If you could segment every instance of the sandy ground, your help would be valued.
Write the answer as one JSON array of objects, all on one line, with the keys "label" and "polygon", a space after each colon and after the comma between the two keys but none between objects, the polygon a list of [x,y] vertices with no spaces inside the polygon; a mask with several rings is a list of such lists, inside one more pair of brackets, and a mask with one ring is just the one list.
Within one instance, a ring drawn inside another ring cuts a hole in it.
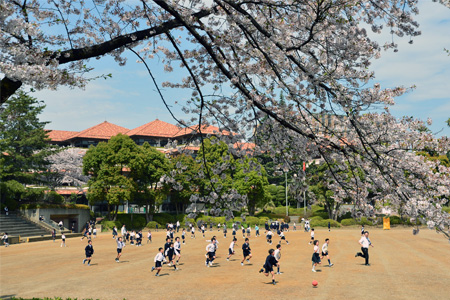
[{"label": "sandy ground", "polygon": [[[251,237],[250,241],[253,257],[249,264],[240,265],[243,237],[239,235],[236,255],[227,263],[226,256],[231,238],[224,238],[218,231],[208,232],[205,239],[198,234],[195,240],[188,235],[186,244],[182,246],[182,255],[178,272],[165,266],[158,278],[150,271],[157,248],[164,245],[165,232],[153,232],[153,244],[146,244],[142,247],[126,246],[120,263],[115,262],[116,244],[109,233],[102,233],[93,243],[95,252],[91,267],[82,264],[86,239],[82,241],[78,238],[67,239],[67,248],[60,248],[60,242],[47,241],[0,247],[0,298],[17,297],[61,297],[105,299],[235,299],[373,299],[450,299],[450,244],[443,236],[426,229],[421,230],[419,235],[413,237],[411,228],[401,228],[384,231],[377,229],[370,230],[370,237],[375,247],[369,250],[371,267],[365,267],[363,258],[355,258],[355,254],[359,249],[359,228],[349,229],[336,229],[329,232],[325,229],[315,230],[321,246],[325,238],[330,238],[329,250],[334,267],[324,265],[318,267],[319,272],[313,274],[311,267],[312,246],[308,244],[310,234],[299,231],[285,233],[290,245],[282,244],[281,275],[276,276],[277,286],[270,285],[271,279],[257,272],[264,262],[268,249],[275,248],[275,243],[271,246],[266,243],[264,237]],[[218,257],[214,266],[207,269],[204,264],[206,242],[213,234],[218,235],[219,244]],[[316,289],[311,286],[313,279],[320,283]]]}]

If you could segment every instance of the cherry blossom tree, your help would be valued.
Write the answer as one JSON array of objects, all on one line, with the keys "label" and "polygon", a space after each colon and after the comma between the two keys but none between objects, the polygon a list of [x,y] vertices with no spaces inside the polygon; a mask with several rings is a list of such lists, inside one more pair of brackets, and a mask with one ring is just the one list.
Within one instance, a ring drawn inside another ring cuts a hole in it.
[{"label": "cherry blossom tree", "polygon": [[51,155],[46,159],[49,163],[50,172],[45,178],[48,184],[53,187],[65,185],[79,187],[81,188],[83,185],[87,184],[89,177],[83,174],[82,168],[83,166],[83,157],[87,151],[85,149],[73,148],[66,148],[59,152]]},{"label": "cherry blossom tree", "polygon": [[[409,118],[397,120],[388,113],[396,98],[408,91],[404,86],[386,90],[374,81],[374,74],[370,68],[371,61],[379,57],[383,49],[398,52],[396,40],[405,37],[412,41],[420,32],[415,17],[418,13],[418,0],[262,0],[251,1],[239,0],[143,0],[131,5],[122,0],[69,1],[62,0],[44,1],[3,0],[0,4],[0,36],[1,104],[24,83],[39,89],[62,86],[82,87],[88,83],[89,59],[111,54],[121,66],[127,63],[123,53],[129,49],[144,63],[164,102],[164,95],[147,61],[157,57],[164,63],[164,70],[170,72],[181,67],[187,75],[178,82],[165,82],[161,86],[192,89],[192,98],[184,104],[186,113],[194,117],[189,120],[176,119],[184,126],[209,123],[236,134],[225,134],[221,137],[236,157],[247,155],[248,150],[232,147],[236,142],[251,139],[256,131],[265,135],[254,151],[269,153],[277,162],[279,169],[287,172],[299,160],[307,161],[319,157],[327,164],[333,183],[328,187],[334,191],[334,201],[351,198],[355,204],[355,214],[373,214],[373,201],[401,207],[410,215],[420,219],[450,237],[444,230],[449,223],[449,217],[441,208],[450,195],[449,168],[416,155],[415,151],[430,148],[442,154],[449,150],[449,139],[436,139],[431,133],[418,130],[424,126],[422,121]],[[385,28],[391,32],[393,38],[382,46],[371,39],[367,31],[380,33]],[[364,173],[364,177],[350,175],[356,167]],[[281,104],[276,97],[281,91],[285,97]],[[444,5],[450,8],[450,0],[439,0]],[[373,196],[371,202],[366,201],[369,191]]]}]

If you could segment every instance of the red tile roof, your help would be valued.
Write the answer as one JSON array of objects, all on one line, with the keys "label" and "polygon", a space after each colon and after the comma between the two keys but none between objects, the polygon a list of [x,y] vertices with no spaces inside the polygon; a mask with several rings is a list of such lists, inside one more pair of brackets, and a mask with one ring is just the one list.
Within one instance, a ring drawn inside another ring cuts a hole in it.
[{"label": "red tile roof", "polygon": [[136,128],[126,133],[129,136],[143,136],[162,137],[173,138],[178,136],[187,135],[186,129],[177,126],[157,119],[153,121]]},{"label": "red tile roof", "polygon": [[128,132],[130,130],[129,129],[104,121],[104,122],[84,130],[70,137],[71,139],[76,138],[82,138],[105,139],[110,139],[111,137],[116,135],[120,133],[124,134]]},{"label": "red tile roof", "polygon": [[72,136],[80,132],[75,131],[71,131],[53,130],[48,130],[47,132],[48,136],[51,140],[52,141],[65,141],[69,139]]},{"label": "red tile roof", "polygon": [[[210,125],[203,125],[200,127],[202,135],[203,134],[224,134],[228,135],[230,133],[227,131],[221,131],[219,127],[214,126]],[[200,133],[199,126],[197,125],[193,126],[188,127],[195,132],[198,133]]]},{"label": "red tile roof", "polygon": [[254,150],[256,146],[256,144],[255,143],[251,143],[245,142],[247,143],[238,142],[234,144],[234,148],[236,149],[243,150]]}]

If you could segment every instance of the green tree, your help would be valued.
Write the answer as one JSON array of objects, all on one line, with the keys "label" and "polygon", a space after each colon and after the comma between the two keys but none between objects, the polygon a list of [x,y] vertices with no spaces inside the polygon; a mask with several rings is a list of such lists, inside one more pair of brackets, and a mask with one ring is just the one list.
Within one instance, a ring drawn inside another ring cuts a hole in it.
[{"label": "green tree", "polygon": [[48,166],[46,159],[50,154],[54,153],[55,149],[47,143],[47,134],[44,128],[48,122],[41,122],[38,117],[42,112],[45,107],[42,102],[22,91],[19,91],[5,104],[0,109],[0,198],[2,203],[13,210],[17,205],[17,199],[22,199],[26,191],[23,185],[28,184],[39,183],[43,177],[42,175],[47,172]]},{"label": "green tree", "polygon": [[270,199],[270,195],[267,189],[269,185],[265,169],[261,166],[255,158],[249,158],[247,157],[238,161],[237,168],[237,172],[234,177],[234,187],[241,195],[245,195],[247,198],[247,208],[250,216],[254,216],[256,208],[264,205]]},{"label": "green tree", "polygon": [[47,143],[48,139],[47,134],[43,127],[50,122],[41,122],[38,117],[42,112],[45,107],[42,102],[22,91],[18,91],[0,110],[0,147],[1,151],[0,164],[0,181],[15,180],[23,184],[35,183],[39,181],[40,173],[47,171],[48,163],[45,158],[54,152],[54,148]]},{"label": "green tree", "polygon": [[230,191],[233,187],[233,178],[236,171],[236,166],[234,157],[230,153],[227,145],[223,142],[215,138],[205,139],[197,155],[197,161],[200,165],[199,172],[199,193],[202,195],[206,195],[212,192],[221,195]]},{"label": "green tree", "polygon": [[171,202],[175,204],[177,215],[181,207],[181,210],[190,203],[190,197],[194,194],[198,193],[198,182],[197,177],[200,166],[195,161],[192,157],[188,155],[182,154],[171,159],[172,166],[171,168],[176,171],[173,177],[176,182],[175,187],[173,187],[170,193],[171,198]]},{"label": "green tree", "polygon": [[164,154],[158,151],[147,143],[144,143],[144,145],[138,148],[138,154],[134,160],[130,162],[131,175],[137,184],[137,188],[135,192],[135,198],[137,203],[146,207],[146,218],[147,222],[153,221],[153,214],[156,206],[161,203],[168,193],[168,186],[165,184],[160,184],[160,181],[163,176],[168,174],[170,167],[170,161],[166,158]]},{"label": "green tree", "polygon": [[91,176],[87,186],[89,186],[88,199],[92,203],[105,201],[107,203],[108,213],[110,220],[116,220],[119,205],[124,203],[124,201],[131,201],[137,190],[138,186],[133,177],[138,173],[136,160],[139,155],[139,148],[131,138],[125,135],[119,134],[113,137],[107,142],[101,142],[95,147],[91,147],[86,153],[83,159],[83,173]]},{"label": "green tree", "polygon": [[285,187],[281,185],[278,185],[270,184],[267,189],[270,195],[271,199],[275,205],[276,206],[280,206],[285,205],[286,195],[286,191]]}]

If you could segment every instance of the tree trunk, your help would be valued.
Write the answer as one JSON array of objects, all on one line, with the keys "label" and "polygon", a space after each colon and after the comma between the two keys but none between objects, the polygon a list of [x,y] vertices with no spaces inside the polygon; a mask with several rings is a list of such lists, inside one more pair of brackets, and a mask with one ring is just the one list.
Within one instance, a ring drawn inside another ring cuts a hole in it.
[{"label": "tree trunk", "polygon": [[114,214],[113,221],[116,221],[118,212],[118,209],[119,205],[115,205]]},{"label": "tree trunk", "polygon": [[107,205],[108,217],[108,219],[111,221],[112,220],[111,209],[109,202]]}]

